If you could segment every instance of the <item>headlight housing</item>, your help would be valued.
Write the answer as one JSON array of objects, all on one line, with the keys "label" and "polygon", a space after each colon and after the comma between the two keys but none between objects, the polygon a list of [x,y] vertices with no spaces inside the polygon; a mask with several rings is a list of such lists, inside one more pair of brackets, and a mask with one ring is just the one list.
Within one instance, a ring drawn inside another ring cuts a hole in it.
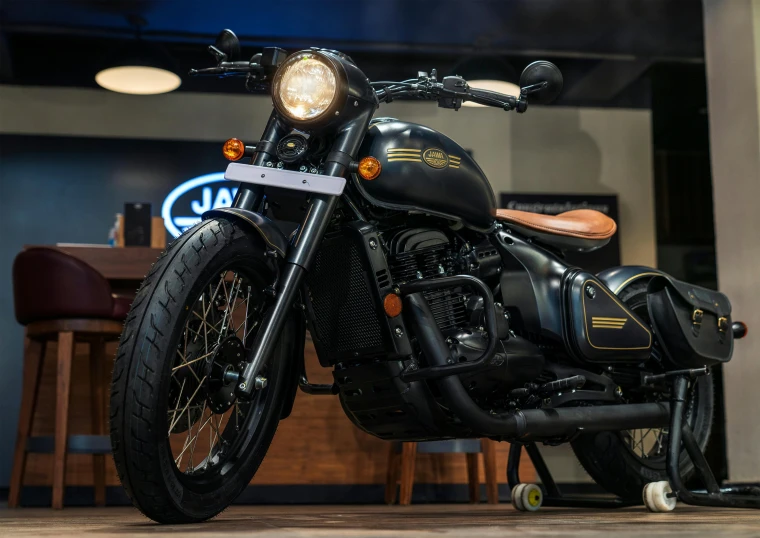
[{"label": "headlight housing", "polygon": [[272,87],[272,95],[275,107],[280,114],[297,125],[309,126],[324,123],[341,108],[346,96],[346,84],[342,66],[327,55],[318,51],[302,51],[294,54],[281,65],[275,74]]}]

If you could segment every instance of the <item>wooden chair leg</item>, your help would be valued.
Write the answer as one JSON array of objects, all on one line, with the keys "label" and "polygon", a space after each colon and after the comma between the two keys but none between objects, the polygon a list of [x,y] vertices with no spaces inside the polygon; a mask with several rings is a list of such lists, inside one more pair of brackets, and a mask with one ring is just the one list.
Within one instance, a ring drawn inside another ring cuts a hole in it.
[{"label": "wooden chair leg", "polygon": [[[90,375],[92,435],[105,435],[105,414],[106,404],[104,370],[104,363],[106,359],[105,342],[102,338],[90,343]],[[93,454],[93,481],[95,506],[105,506],[106,485],[105,480],[105,454]]]},{"label": "wooden chair leg", "polygon": [[36,406],[46,345],[44,341],[33,340],[27,337],[25,343],[22,385],[22,395],[12,471],[9,487],[8,508],[15,508],[19,506],[20,497],[27,458],[26,447],[27,439],[30,434]]},{"label": "wooden chair leg", "polygon": [[479,488],[480,490],[479,473],[479,463],[478,458],[479,454],[475,453],[466,453],[467,463],[467,469],[469,493],[469,498],[471,503],[479,503],[480,499],[480,495]]},{"label": "wooden chair leg", "polygon": [[481,448],[483,455],[485,475],[486,482],[487,502],[491,504],[498,504],[499,500],[498,483],[498,476],[496,460],[496,449],[495,442],[489,439],[481,439]]},{"label": "wooden chair leg", "polygon": [[68,417],[70,394],[71,373],[74,350],[74,332],[67,331],[58,333],[57,375],[56,380],[56,404],[55,443],[53,473],[53,489],[52,508],[57,509],[63,509],[64,481],[68,433]]},{"label": "wooden chair leg", "polygon": [[406,506],[411,504],[417,449],[417,442],[406,442],[402,444],[400,488],[399,497],[399,504]]},{"label": "wooden chair leg", "polygon": [[401,459],[401,455],[398,451],[398,444],[391,441],[389,450],[385,492],[385,503],[391,505],[395,503],[398,486],[399,474]]}]

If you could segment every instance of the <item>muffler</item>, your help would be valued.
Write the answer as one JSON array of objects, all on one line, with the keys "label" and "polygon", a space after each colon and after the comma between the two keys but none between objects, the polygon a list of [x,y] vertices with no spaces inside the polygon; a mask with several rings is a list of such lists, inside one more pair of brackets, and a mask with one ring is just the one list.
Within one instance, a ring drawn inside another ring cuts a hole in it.
[{"label": "muffler", "polygon": [[[670,416],[669,403],[652,403],[609,405],[586,407],[523,410],[501,415],[491,414],[479,407],[468,394],[457,375],[452,375],[436,381],[449,408],[467,425],[484,436],[497,437],[527,441],[563,437],[571,437],[581,432],[613,431],[662,427],[668,427]],[[405,311],[409,316],[424,355],[432,366],[446,366],[450,353],[443,336],[436,323],[427,301],[421,293],[413,293],[405,297]]]}]

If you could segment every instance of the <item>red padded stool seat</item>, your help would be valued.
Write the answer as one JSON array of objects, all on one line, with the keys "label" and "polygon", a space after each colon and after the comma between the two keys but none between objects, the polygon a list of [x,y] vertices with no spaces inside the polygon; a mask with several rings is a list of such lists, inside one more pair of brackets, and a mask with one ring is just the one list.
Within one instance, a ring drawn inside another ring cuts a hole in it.
[{"label": "red padded stool seat", "polygon": [[105,378],[106,342],[118,340],[133,297],[115,296],[108,282],[100,273],[86,263],[55,248],[34,247],[17,254],[13,267],[14,307],[17,321],[26,328],[22,397],[8,501],[9,508],[19,506],[27,453],[31,451],[51,451],[41,443],[36,443],[40,450],[35,449],[35,442],[46,439],[29,437],[38,395],[46,344],[57,339],[56,398],[52,508],[63,508],[66,456],[74,444],[68,435],[68,409],[70,397],[71,374],[75,342],[88,342],[90,349],[90,375],[92,432],[100,442],[96,448],[78,448],[77,453],[93,453],[95,498],[96,505],[105,505],[105,454],[107,450],[105,417],[106,403]]}]

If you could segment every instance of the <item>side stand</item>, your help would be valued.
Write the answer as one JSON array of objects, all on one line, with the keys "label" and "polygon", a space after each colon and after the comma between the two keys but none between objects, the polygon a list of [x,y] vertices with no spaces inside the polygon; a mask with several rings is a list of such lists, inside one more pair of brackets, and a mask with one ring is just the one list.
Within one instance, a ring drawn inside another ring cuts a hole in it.
[{"label": "side stand", "polygon": [[[671,412],[670,433],[666,463],[669,482],[674,495],[680,501],[690,505],[724,507],[753,508],[760,508],[760,487],[732,487],[720,488],[698,444],[692,431],[684,417],[689,380],[686,375],[676,375],[673,379],[673,387],[671,399]],[[706,487],[704,491],[692,491],[686,488],[681,480],[680,471],[681,446],[684,447],[694,465],[697,475]]]},{"label": "side stand", "polygon": [[520,484],[519,469],[522,447],[525,446],[527,453],[533,464],[545,490],[542,505],[558,507],[596,508],[617,508],[638,505],[642,501],[628,501],[618,498],[605,498],[586,495],[565,495],[561,492],[537,447],[535,443],[528,443],[524,445],[512,443],[510,447],[507,469],[507,478],[510,489],[514,489]]}]

